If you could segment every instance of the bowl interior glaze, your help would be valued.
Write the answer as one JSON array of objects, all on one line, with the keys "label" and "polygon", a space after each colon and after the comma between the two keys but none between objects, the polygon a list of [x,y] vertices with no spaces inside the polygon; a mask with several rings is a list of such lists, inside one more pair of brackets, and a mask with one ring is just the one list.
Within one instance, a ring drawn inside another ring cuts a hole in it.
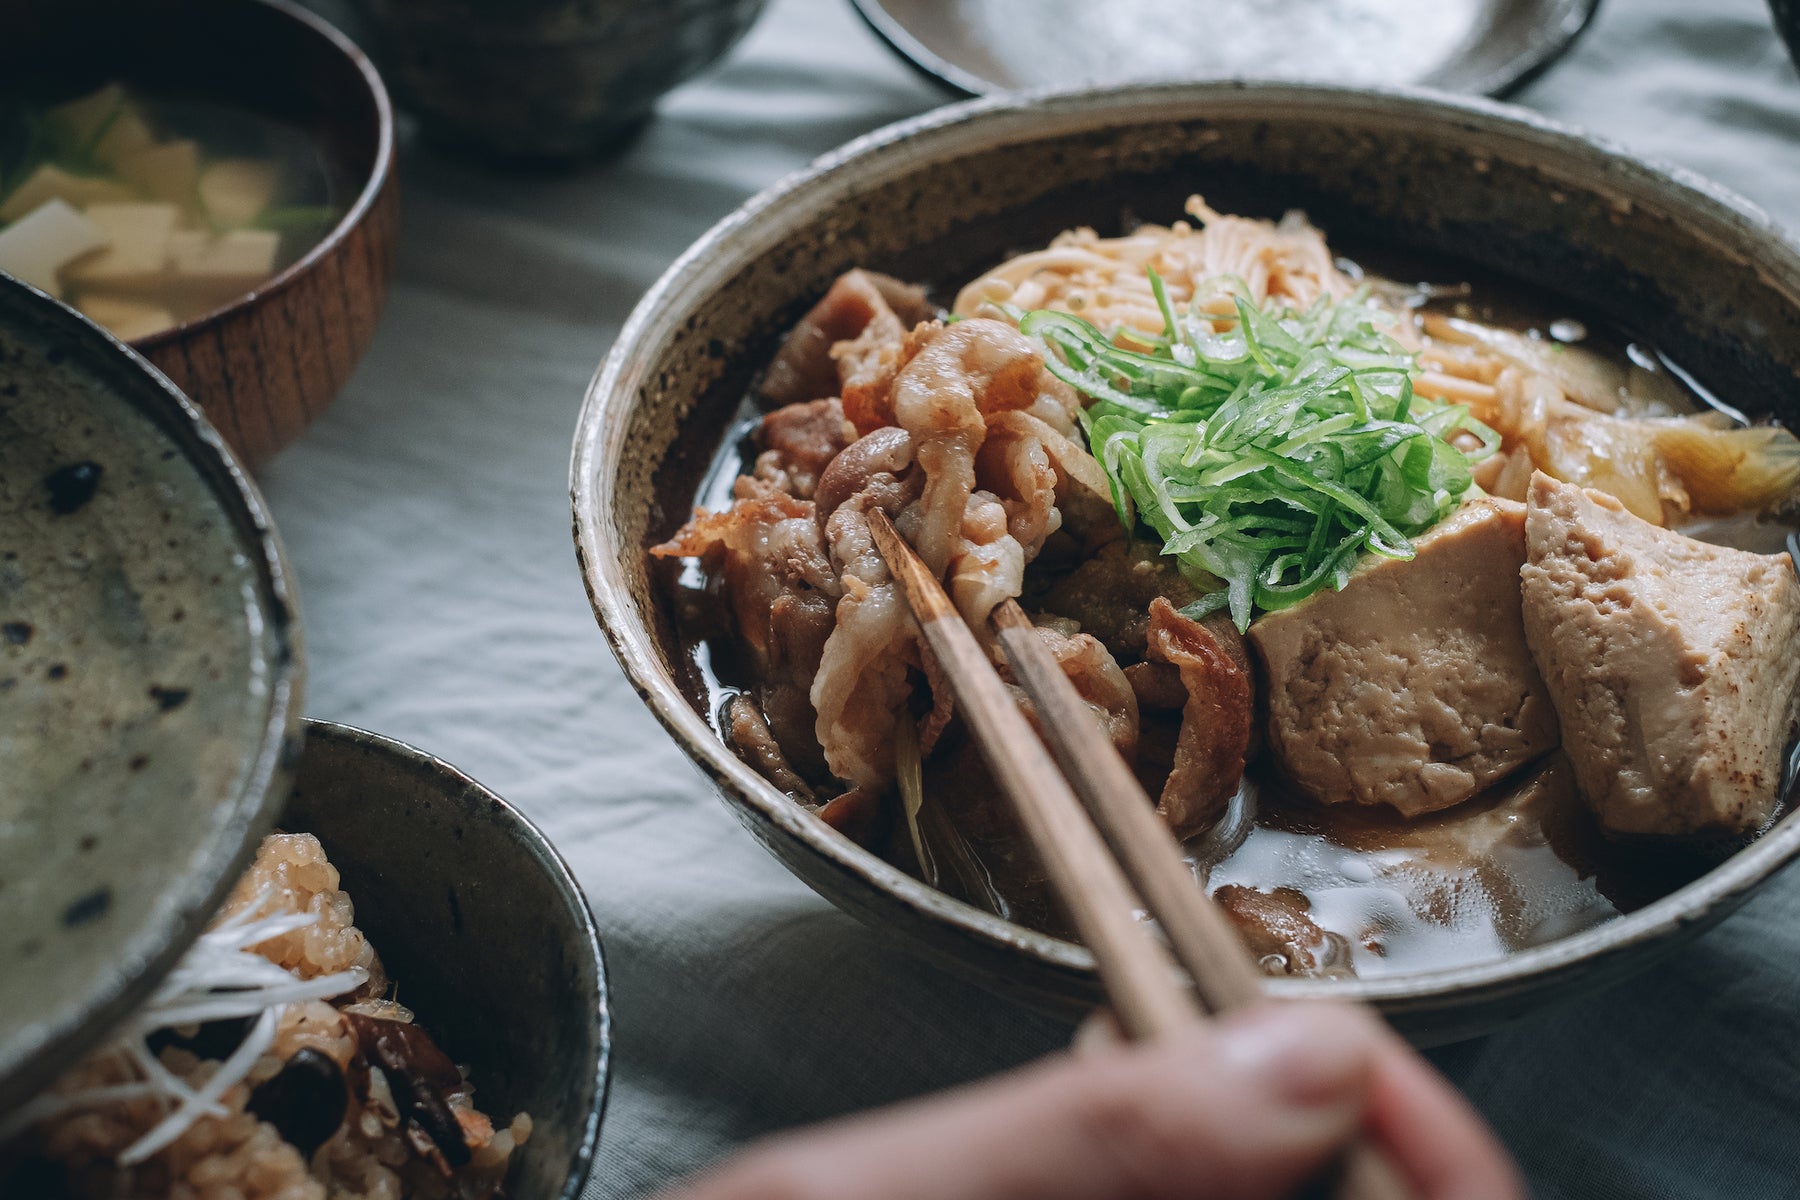
[{"label": "bowl interior glaze", "polygon": [[289,573],[262,501],[216,432],[168,381],[97,327],[26,286],[0,276],[0,1113],[31,1095],[139,1003],[210,918],[279,805],[297,743],[302,667]]},{"label": "bowl interior glaze", "polygon": [[587,904],[567,867],[539,831],[507,803],[445,762],[391,739],[342,725],[309,720],[297,778],[280,826],[317,835],[356,907],[356,918],[399,987],[399,997],[456,1062],[471,1065],[478,1106],[501,1127],[518,1111],[529,1112],[534,1124],[507,1181],[513,1200],[572,1200],[582,1192],[597,1142],[610,1068],[610,1014],[602,950]]},{"label": "bowl interior glaze", "polygon": [[[958,105],[870,135],[762,194],[714,229],[674,265],[636,310],[592,384],[575,441],[571,480],[577,548],[592,602],[620,660],[651,708],[720,788],[755,834],[823,895],[941,961],[1027,1000],[1069,1009],[1096,996],[1091,959],[1082,948],[1010,925],[927,889],[806,815],[730,753],[696,706],[700,679],[673,635],[665,592],[651,575],[644,550],[686,519],[697,485],[755,371],[768,361],[781,335],[844,269],[859,265],[945,286],[1077,224],[1115,233],[1133,217],[1168,221],[1196,191],[1218,210],[1271,217],[1303,208],[1337,244],[1452,261],[1538,290],[1653,341],[1720,395],[1791,422],[1800,374],[1800,251],[1754,207],[1674,168],[1652,166],[1516,108],[1422,92],[1231,83],[1149,86]],[[1349,982],[1273,981],[1281,994],[1348,994],[1375,1002],[1420,1041],[1469,1036],[1575,986],[1620,977],[1724,912],[1800,849],[1800,825],[1791,818],[1700,880],[1644,909],[1561,941],[1479,966]]]}]

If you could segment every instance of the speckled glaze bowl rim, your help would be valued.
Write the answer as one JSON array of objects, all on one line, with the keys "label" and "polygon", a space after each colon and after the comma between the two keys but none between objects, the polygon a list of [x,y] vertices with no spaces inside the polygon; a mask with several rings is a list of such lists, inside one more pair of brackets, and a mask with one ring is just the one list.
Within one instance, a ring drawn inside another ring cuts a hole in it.
[{"label": "speckled glaze bowl rim", "polygon": [[393,178],[395,162],[395,115],[387,89],[371,59],[349,38],[321,16],[288,0],[245,0],[280,15],[324,39],[353,66],[362,79],[375,114],[377,130],[374,165],[351,204],[333,227],[300,257],[268,279],[220,306],[130,344],[146,353],[184,340],[198,331],[213,327],[276,293],[284,291],[333,253],[368,215]]},{"label": "speckled glaze bowl rim", "polygon": [[[973,156],[1008,132],[1048,137],[1105,126],[1109,111],[1130,114],[1135,125],[1152,106],[1191,120],[1216,103],[1222,114],[1251,119],[1247,106],[1404,114],[1417,124],[1445,130],[1446,140],[1483,135],[1505,138],[1520,150],[1554,150],[1561,166],[1580,169],[1580,186],[1598,191],[1632,189],[1635,201],[1654,194],[1662,205],[1704,215],[1764,251],[1759,267],[1780,256],[1791,279],[1800,279],[1800,245],[1748,200],[1684,168],[1636,156],[1613,143],[1512,105],[1418,88],[1354,88],[1238,80],[1203,84],[1154,84],[981,98],[935,110],[864,135],[775,183],[715,225],[672,264],[634,309],[590,383],[575,433],[570,480],[574,541],[589,600],[621,667],[652,713],[733,804],[745,806],[813,855],[950,931],[1002,951],[1021,951],[1066,975],[1092,975],[1094,958],[1081,946],[1013,924],[930,888],[838,834],[784,795],[729,749],[663,668],[651,634],[635,611],[622,556],[643,554],[643,547],[616,545],[607,514],[630,411],[656,344],[733,269],[789,236],[784,212],[880,188],[932,156]],[[1353,980],[1271,979],[1270,993],[1287,997],[1355,999],[1377,1004],[1392,1016],[1526,993],[1578,964],[1598,965],[1719,918],[1800,852],[1800,814],[1793,814],[1701,878],[1643,908],[1541,946],[1471,965]]]},{"label": "speckled glaze bowl rim", "polygon": [[[1538,26],[1528,47],[1471,82],[1466,94],[1499,97],[1509,96],[1542,75],[1568,52],[1591,24],[1602,0],[1580,0],[1570,19],[1549,27]],[[890,50],[920,74],[967,97],[1018,95],[953,63],[929,48],[879,0],[850,0],[860,19]],[[1161,81],[1177,85],[1203,84],[1214,80],[1192,77]],[[1134,81],[1132,86],[1151,81]]]},{"label": "speckled glaze bowl rim", "polygon": [[291,780],[293,739],[299,730],[305,673],[302,629],[292,572],[265,502],[243,464],[195,404],[135,349],[77,311],[11,276],[0,275],[0,286],[35,301],[46,320],[101,339],[148,380],[142,396],[155,396],[155,411],[131,397],[125,401],[159,428],[169,444],[182,453],[232,520],[239,549],[253,560],[261,586],[257,598],[275,647],[262,665],[270,701],[260,743],[238,792],[227,799],[238,819],[218,830],[219,845],[235,834],[240,842],[213,877],[201,871],[179,875],[166,892],[176,906],[161,947],[134,977],[125,977],[87,1006],[71,1006],[20,1060],[0,1065],[0,1075],[46,1077],[77,1059],[146,998],[205,927],[251,859],[257,840],[273,823]]},{"label": "speckled glaze bowl rim", "polygon": [[550,839],[514,805],[449,762],[398,739],[345,723],[306,718],[302,724],[307,741],[317,738],[367,748],[423,771],[441,784],[443,794],[475,795],[492,806],[489,815],[506,829],[548,875],[581,930],[582,942],[596,971],[592,1010],[598,1052],[589,1078],[592,1094],[558,1200],[578,1200],[591,1171],[610,1091],[612,1047],[611,993],[603,945],[592,909],[578,880]]}]

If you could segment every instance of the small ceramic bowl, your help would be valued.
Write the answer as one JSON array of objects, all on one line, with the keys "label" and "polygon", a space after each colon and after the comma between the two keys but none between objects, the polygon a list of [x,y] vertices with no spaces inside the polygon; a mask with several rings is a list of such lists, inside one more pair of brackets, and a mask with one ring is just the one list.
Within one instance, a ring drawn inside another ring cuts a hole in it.
[{"label": "small ceramic bowl", "polygon": [[597,931],[579,886],[544,835],[505,801],[438,758],[391,739],[342,725],[308,720],[297,779],[280,827],[317,835],[355,906],[357,924],[369,937],[407,1005],[455,1062],[469,1064],[479,1107],[491,1114],[530,1113],[533,1133],[516,1154],[507,1183],[512,1200],[576,1200],[590,1170],[607,1094],[611,1032],[605,969]]},{"label": "small ceramic bowl", "polygon": [[[1341,246],[1382,248],[1409,263],[1442,258],[1506,277],[1650,339],[1720,393],[1793,425],[1800,409],[1800,250],[1750,204],[1680,170],[1654,166],[1520,109],[1430,93],[1237,83],[1152,86],[973,102],[937,111],[860,139],[752,200],[709,232],[671,267],[630,316],[589,390],[575,441],[570,481],[578,556],[591,601],[619,660],[651,710],[714,781],[754,834],[821,894],[900,940],[996,989],[1040,1005],[1075,1011],[1098,997],[1092,957],[1084,948],[1004,921],[940,894],[852,843],[771,786],[713,732],[699,670],[675,636],[668,594],[650,573],[646,549],[680,526],[750,384],[785,332],[843,270],[859,265],[951,290],[1012,252],[1082,224],[1117,233],[1129,215],[1175,215],[1195,191],[1221,211],[1273,217],[1300,207]],[[1273,993],[1369,1000],[1421,1042],[1468,1037],[1556,998],[1622,978],[1721,918],[1800,852],[1800,816],[1791,816],[1698,880],[1641,909],[1569,937],[1482,964],[1355,980],[1271,980]]]},{"label": "small ceramic bowl", "polygon": [[288,567],[261,500],[244,471],[196,409],[146,362],[79,315],[21,284],[0,277],[0,1113],[30,1096],[139,1004],[217,909],[285,795],[298,745],[302,658]]},{"label": "small ceramic bowl", "polygon": [[643,123],[663,94],[723,56],[754,23],[766,0],[354,0],[370,27],[373,49],[402,101],[432,139],[491,158],[555,163],[589,157],[618,145]]},{"label": "small ceramic bowl", "polygon": [[134,344],[198,404],[243,460],[254,466],[294,439],[333,401],[368,346],[386,294],[397,212],[392,112],[383,84],[369,60],[344,36],[313,14],[286,0],[170,0],[152,5],[126,0],[18,0],[6,7],[6,36],[0,38],[0,94],[72,96],[118,79],[154,97],[228,103],[300,126],[313,136],[337,172],[352,183],[344,216],[321,240],[285,270],[224,306]]}]

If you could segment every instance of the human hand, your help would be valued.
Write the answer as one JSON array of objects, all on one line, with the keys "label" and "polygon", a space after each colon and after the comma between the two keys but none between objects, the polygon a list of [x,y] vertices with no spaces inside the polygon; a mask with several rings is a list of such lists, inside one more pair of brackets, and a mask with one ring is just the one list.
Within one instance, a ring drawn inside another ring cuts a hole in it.
[{"label": "human hand", "polygon": [[1064,1055],[983,1084],[770,1140],[698,1179],[663,1194],[660,1200],[1114,1200],[1278,1200],[1312,1180],[1359,1131],[1381,1147],[1421,1200],[1523,1200],[1524,1186],[1500,1147],[1461,1096],[1374,1017],[1346,1006],[1273,1002],[1227,1016],[1174,1039]]}]

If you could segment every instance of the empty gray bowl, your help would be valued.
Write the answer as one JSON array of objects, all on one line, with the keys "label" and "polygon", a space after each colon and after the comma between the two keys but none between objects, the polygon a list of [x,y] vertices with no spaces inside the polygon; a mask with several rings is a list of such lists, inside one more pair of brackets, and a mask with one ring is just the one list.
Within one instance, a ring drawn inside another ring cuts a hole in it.
[{"label": "empty gray bowl", "polygon": [[602,949],[587,903],[569,869],[539,830],[501,798],[436,757],[386,737],[342,725],[309,720],[298,775],[281,827],[317,835],[355,906],[357,925],[366,933],[409,1008],[455,1062],[469,1064],[480,1108],[502,1120],[520,1110],[532,1115],[532,1136],[516,1153],[507,1184],[512,1200],[575,1200],[591,1167],[606,1098],[610,1059],[610,1014]]}]

